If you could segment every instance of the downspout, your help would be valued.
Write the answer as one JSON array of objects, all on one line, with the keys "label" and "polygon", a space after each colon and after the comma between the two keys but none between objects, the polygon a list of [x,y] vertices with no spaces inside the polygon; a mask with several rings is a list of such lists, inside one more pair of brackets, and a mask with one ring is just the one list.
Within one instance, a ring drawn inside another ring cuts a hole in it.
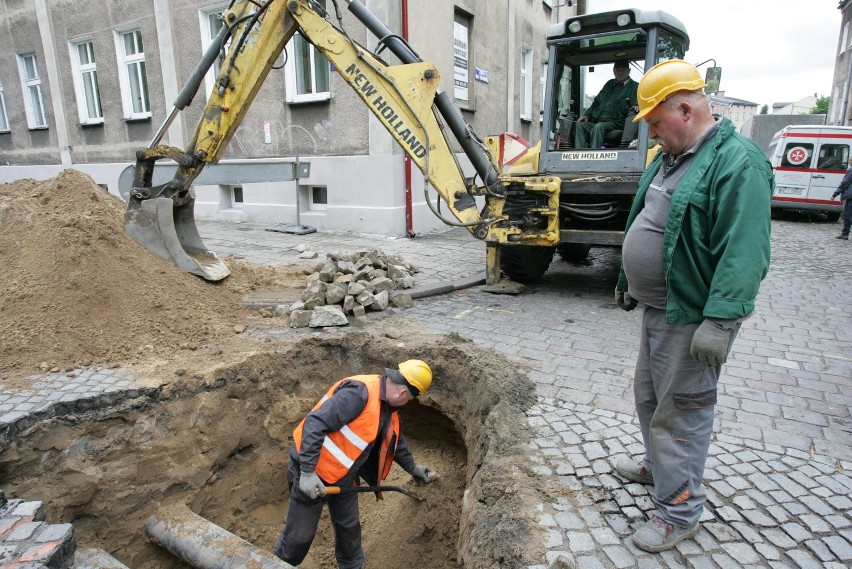
[{"label": "downspout", "polygon": [[[404,159],[405,201],[406,232],[409,237],[416,237],[413,227],[412,183],[412,163],[408,153],[403,153]],[[408,20],[408,0],[401,0],[402,39],[407,43],[409,39]]]}]

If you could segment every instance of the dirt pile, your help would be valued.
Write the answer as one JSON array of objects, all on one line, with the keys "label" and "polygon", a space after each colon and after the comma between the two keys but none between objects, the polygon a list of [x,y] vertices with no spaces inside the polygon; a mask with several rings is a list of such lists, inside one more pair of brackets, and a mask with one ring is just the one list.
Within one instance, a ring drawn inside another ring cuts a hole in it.
[{"label": "dirt pile", "polygon": [[207,339],[228,337],[241,333],[251,312],[239,304],[243,294],[260,286],[304,286],[304,275],[288,274],[286,269],[241,266],[223,283],[210,283],[182,271],[156,257],[126,234],[123,225],[124,202],[96,185],[86,174],[70,169],[47,181],[22,180],[0,186],[0,333],[0,376],[8,382],[38,371],[60,370],[89,365],[116,366],[164,356],[180,350],[195,350]]}]

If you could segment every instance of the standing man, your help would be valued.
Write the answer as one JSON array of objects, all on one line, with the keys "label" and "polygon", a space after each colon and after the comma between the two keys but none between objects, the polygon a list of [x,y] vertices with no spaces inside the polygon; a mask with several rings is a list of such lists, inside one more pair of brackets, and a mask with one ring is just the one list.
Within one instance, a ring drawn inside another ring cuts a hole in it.
[{"label": "standing man", "polygon": [[606,134],[614,130],[623,129],[625,120],[629,109],[637,104],[637,83],[629,77],[630,71],[629,62],[625,60],[616,60],[613,69],[614,79],[609,80],[604,86],[584,114],[579,117],[575,126],[575,148],[601,148]]},{"label": "standing man", "polygon": [[847,171],[837,189],[832,195],[832,199],[839,198],[843,204],[843,212],[842,216],[843,222],[843,227],[840,234],[836,237],[837,239],[848,240],[850,231],[850,227],[852,227],[852,157],[848,161],[848,166]]},{"label": "standing man", "polygon": [[637,463],[626,459],[617,464],[617,472],[626,479],[654,486],[650,496],[657,509],[653,518],[640,526],[631,538],[640,549],[651,552],[665,551],[696,534],[706,495],[701,481],[711,439],[719,375],[742,320],[751,314],[760,284],[767,272],[770,259],[770,203],[774,185],[773,171],[763,152],[752,141],[738,134],[731,120],[714,119],[697,68],[679,59],[657,64],[645,74],[638,87],[640,111],[634,121],[646,119],[650,137],[663,148],[644,172],[629,216],[622,254],[623,265],[614,297],[624,311],[643,303],[642,331],[634,379],[635,402],[645,448],[644,458]]},{"label": "standing man", "polygon": [[307,415],[294,431],[288,473],[290,496],[286,521],[274,549],[276,556],[297,567],[306,556],[316,532],[323,506],[327,504],[335,535],[335,554],[339,569],[360,569],[364,563],[357,493],[345,492],[326,496],[325,484],[346,488],[355,485],[363,478],[371,486],[377,486],[387,475],[394,461],[418,481],[429,483],[438,478],[438,473],[416,463],[401,432],[398,409],[426,391],[433,381],[430,367],[422,360],[407,360],[394,369],[386,368],[384,374],[351,376],[335,383]]}]

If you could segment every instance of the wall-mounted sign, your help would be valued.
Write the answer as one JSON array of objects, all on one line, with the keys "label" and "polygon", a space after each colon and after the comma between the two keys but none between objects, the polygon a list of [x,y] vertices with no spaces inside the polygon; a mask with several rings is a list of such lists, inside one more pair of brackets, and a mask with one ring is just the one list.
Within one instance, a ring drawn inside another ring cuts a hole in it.
[{"label": "wall-mounted sign", "polygon": [[475,66],[475,80],[485,83],[489,83],[488,76],[488,70],[482,69]]},{"label": "wall-mounted sign", "polygon": [[454,98],[461,100],[469,101],[468,89],[469,73],[468,68],[469,62],[468,58],[469,54],[469,43],[468,28],[459,22],[454,22]]}]

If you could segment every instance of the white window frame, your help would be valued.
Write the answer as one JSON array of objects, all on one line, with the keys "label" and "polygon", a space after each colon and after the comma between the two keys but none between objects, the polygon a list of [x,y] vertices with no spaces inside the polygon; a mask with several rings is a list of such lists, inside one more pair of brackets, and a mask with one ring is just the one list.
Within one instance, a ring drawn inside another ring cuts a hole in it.
[{"label": "white window frame", "polygon": [[241,185],[232,185],[228,187],[230,188],[231,208],[234,209],[242,209],[244,205],[245,201],[245,186]]},{"label": "white window frame", "polygon": [[[285,80],[285,99],[287,103],[306,103],[326,101],[331,99],[330,86],[331,79],[330,63],[314,46],[297,33],[291,38],[286,47]],[[310,76],[311,80],[310,92],[300,93],[298,87],[297,55],[301,48],[306,48],[311,72]],[[316,71],[318,63],[325,76],[325,80],[328,90],[318,92]],[[325,0],[319,2],[325,7]],[[317,60],[322,57],[322,61]]]},{"label": "white window frame", "polygon": [[[104,118],[97,78],[97,69],[93,41],[87,38],[69,42],[69,47],[73,81],[78,109],[80,125],[104,124]],[[82,46],[88,46],[87,50],[91,56],[91,61],[85,63],[81,61],[80,50]]]},{"label": "white window frame", "polygon": [[532,73],[533,49],[527,46],[521,45],[520,68],[520,88],[519,92],[520,98],[519,104],[520,110],[520,119],[528,121],[532,119]]},{"label": "white window frame", "polygon": [[[211,17],[222,14],[228,7],[229,3],[223,3],[218,5],[199,10],[199,20],[201,31],[202,43],[201,41],[202,54],[206,53],[221,28],[214,29],[211,21]],[[215,83],[221,68],[221,60],[217,58],[214,63],[205,75],[205,97],[209,99],[209,97],[215,87]],[[230,43],[230,39],[225,43],[226,51]]]},{"label": "white window frame", "polygon": [[[309,188],[309,209],[311,210],[318,211],[327,210],[328,204],[328,186],[311,185]],[[321,189],[325,191],[326,202],[314,202],[315,192],[316,189]]]},{"label": "white window frame", "polygon": [[540,89],[540,93],[539,102],[540,100],[539,116],[540,122],[543,121],[543,111],[545,107],[546,82],[547,78],[547,74],[548,62],[544,60],[541,64],[541,72],[539,85]]},{"label": "white window frame", "polygon": [[[140,28],[116,30],[114,36],[115,41],[123,109],[125,120],[138,120],[152,118],[150,107],[150,92],[147,82],[147,69],[143,44],[143,50],[130,55],[126,54],[124,37],[128,34],[142,33]],[[137,66],[136,71],[136,77],[140,82],[140,88],[144,89],[148,99],[146,108],[145,97],[139,97],[140,110],[136,110],[134,103],[134,97],[128,67],[132,65],[136,66],[140,64],[144,65],[146,70],[144,76],[140,76]]]},{"label": "white window frame", "polygon": [[[22,94],[23,94],[27,124],[29,129],[39,129],[48,127],[47,119],[44,107],[43,94],[41,86],[41,80],[38,71],[38,61],[34,52],[29,52],[16,55],[21,80]],[[31,58],[32,62],[32,74],[29,73],[27,67],[27,60]]]},{"label": "white window frame", "polygon": [[8,119],[8,114],[6,108],[4,88],[1,80],[0,83],[0,132],[11,132]]}]

